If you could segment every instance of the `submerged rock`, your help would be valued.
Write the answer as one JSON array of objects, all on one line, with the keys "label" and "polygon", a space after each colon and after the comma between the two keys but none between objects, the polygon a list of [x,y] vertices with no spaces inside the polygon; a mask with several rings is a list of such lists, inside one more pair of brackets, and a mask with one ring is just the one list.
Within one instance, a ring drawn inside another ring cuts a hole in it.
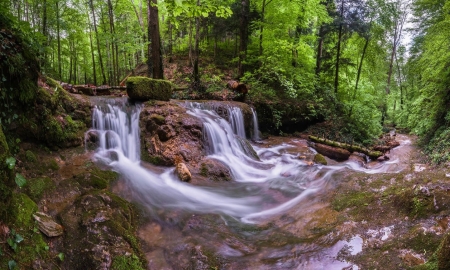
[{"label": "submerged rock", "polygon": [[165,80],[161,80],[144,77],[129,77],[126,82],[127,88],[127,93],[130,98],[136,100],[147,101],[152,99],[155,100],[160,100],[167,101],[171,98],[172,94],[172,86],[170,82]]},{"label": "submerged rock", "polygon": [[36,221],[38,224],[39,230],[49,237],[54,237],[59,236],[63,234],[63,227],[59,224],[54,221],[52,217],[42,212],[36,212],[33,216]]},{"label": "submerged rock", "polygon": [[181,181],[187,182],[191,180],[192,176],[189,170],[184,163],[178,163],[175,170],[177,175]]}]

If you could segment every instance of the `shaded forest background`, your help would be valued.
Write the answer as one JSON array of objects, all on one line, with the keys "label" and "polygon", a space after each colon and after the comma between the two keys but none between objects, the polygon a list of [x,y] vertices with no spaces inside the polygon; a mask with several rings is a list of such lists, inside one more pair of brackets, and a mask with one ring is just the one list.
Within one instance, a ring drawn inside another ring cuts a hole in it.
[{"label": "shaded forest background", "polygon": [[[227,79],[237,79],[251,86],[248,102],[266,103],[270,113],[268,120],[274,124],[270,131],[277,134],[295,131],[285,122],[297,123],[298,114],[292,114],[289,110],[301,106],[303,119],[323,120],[331,125],[321,135],[346,142],[370,143],[389,127],[395,126],[418,135],[432,162],[441,163],[450,161],[450,61],[449,0],[371,0],[367,1],[349,0],[237,0],[109,0],[105,1],[91,0],[0,0],[1,73],[0,78],[0,119],[3,130],[8,134],[24,109],[35,105],[38,90],[36,73],[72,84],[117,85],[139,64],[147,63],[152,77],[167,77],[178,84],[189,85],[191,92],[210,93],[223,90]],[[179,63],[183,68],[168,71],[171,63]],[[23,50],[17,47],[18,42],[23,45]]]}]

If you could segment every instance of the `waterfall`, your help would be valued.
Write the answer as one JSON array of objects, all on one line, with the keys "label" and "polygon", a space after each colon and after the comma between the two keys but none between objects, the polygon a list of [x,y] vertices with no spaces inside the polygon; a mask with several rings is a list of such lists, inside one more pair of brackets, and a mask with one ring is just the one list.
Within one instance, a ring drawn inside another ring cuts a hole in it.
[{"label": "waterfall", "polygon": [[201,119],[204,125],[204,137],[209,147],[209,158],[216,159],[223,163],[230,169],[234,181],[217,187],[201,187],[179,181],[174,172],[174,168],[159,168],[157,172],[142,166],[140,160],[139,115],[143,105],[131,105],[122,100],[113,99],[96,104],[93,111],[93,128],[86,133],[86,138],[93,139],[89,136],[96,135],[98,146],[93,161],[101,162],[119,173],[130,189],[134,199],[151,210],[155,209],[184,209],[192,212],[225,214],[237,218],[245,222],[252,222],[264,217],[278,214],[297,205],[305,198],[324,187],[334,172],[348,166],[348,164],[329,166],[309,166],[303,161],[298,159],[298,154],[292,154],[285,150],[292,146],[285,144],[263,148],[250,145],[239,133],[243,130],[243,122],[239,115],[240,110],[230,110],[229,115],[236,113],[231,124],[217,113],[214,109],[194,103],[184,103],[189,113]]},{"label": "waterfall", "polygon": [[256,111],[252,108],[251,107],[252,114],[253,126],[253,130],[252,139],[255,141],[260,141],[261,139],[259,135],[259,131],[258,120]]},{"label": "waterfall", "polygon": [[238,107],[230,107],[228,108],[229,120],[230,122],[233,130],[235,134],[243,138],[246,138],[245,130],[244,119],[241,109]]},{"label": "waterfall", "polygon": [[104,100],[102,104],[95,105],[92,118],[92,129],[87,132],[89,133],[96,133],[98,138],[99,144],[98,152],[107,152],[111,150],[114,150],[122,152],[124,156],[134,162],[140,161],[140,149],[139,126],[139,116],[142,106],[140,105],[131,106],[119,99],[112,99],[108,100]]}]

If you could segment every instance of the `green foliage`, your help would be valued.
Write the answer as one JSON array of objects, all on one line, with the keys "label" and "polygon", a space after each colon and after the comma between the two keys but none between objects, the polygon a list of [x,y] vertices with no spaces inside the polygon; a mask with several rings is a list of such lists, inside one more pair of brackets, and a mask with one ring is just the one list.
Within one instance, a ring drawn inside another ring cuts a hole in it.
[{"label": "green foliage", "polygon": [[111,269],[116,270],[126,270],[131,269],[142,270],[144,269],[141,262],[137,256],[133,254],[133,255],[128,256],[124,255],[122,256],[118,256],[114,258],[111,266]]},{"label": "green foliage", "polygon": [[18,188],[21,188],[26,185],[27,181],[26,180],[21,174],[17,173],[16,172],[15,180],[16,184],[20,187]]}]

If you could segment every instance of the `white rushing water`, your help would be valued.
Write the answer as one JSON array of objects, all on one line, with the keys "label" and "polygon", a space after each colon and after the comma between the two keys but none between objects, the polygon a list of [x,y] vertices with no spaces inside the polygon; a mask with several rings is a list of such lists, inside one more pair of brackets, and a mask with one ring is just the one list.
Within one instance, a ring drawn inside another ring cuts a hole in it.
[{"label": "white rushing water", "polygon": [[[209,158],[218,160],[230,168],[235,183],[217,188],[196,186],[179,181],[175,176],[173,167],[157,173],[141,166],[140,161],[139,116],[141,105],[132,106],[112,100],[95,106],[93,116],[93,127],[87,134],[97,134],[98,146],[94,158],[106,164],[119,173],[127,180],[135,198],[152,209],[183,209],[194,212],[226,214],[246,222],[250,222],[285,211],[296,205],[305,198],[321,189],[336,170],[351,166],[351,163],[332,166],[310,166],[298,158],[298,154],[291,154],[284,150],[292,146],[285,144],[267,148],[252,147],[245,138],[245,131],[242,113],[238,107],[228,110],[230,123],[216,113],[213,108],[208,108],[196,103],[185,103],[189,113],[201,119],[204,124],[204,136],[209,149]],[[275,199],[272,194],[279,194]]]}]

